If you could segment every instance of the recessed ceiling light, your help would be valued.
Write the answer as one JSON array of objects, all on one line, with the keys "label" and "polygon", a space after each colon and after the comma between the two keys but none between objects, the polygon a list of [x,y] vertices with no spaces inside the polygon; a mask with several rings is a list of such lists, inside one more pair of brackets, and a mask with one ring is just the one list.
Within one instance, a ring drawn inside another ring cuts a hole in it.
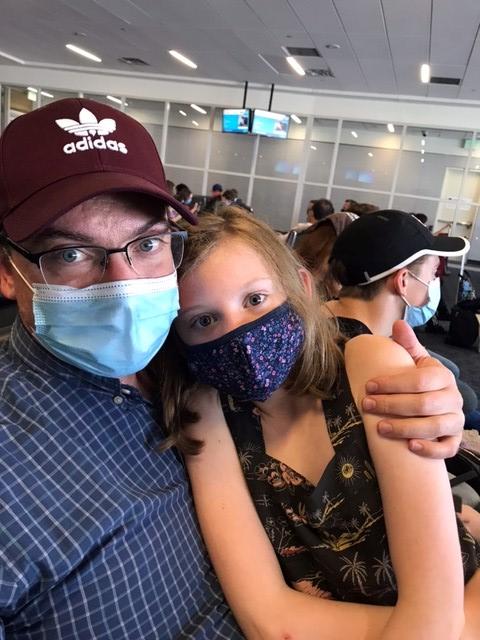
[{"label": "recessed ceiling light", "polygon": [[192,124],[193,122],[194,126],[197,126],[198,128],[199,124],[197,121],[193,120],[192,119]]},{"label": "recessed ceiling light", "polygon": [[390,133],[394,133],[395,132],[395,128],[393,124],[394,123],[388,123],[387,126],[387,128]]},{"label": "recessed ceiling light", "polygon": [[187,66],[196,70],[198,65],[188,58],[182,54],[175,50],[169,50],[169,54],[173,57]]},{"label": "recessed ceiling light", "polygon": [[431,72],[430,65],[428,64],[422,64],[420,68],[420,78],[422,83],[428,83],[430,82]]},{"label": "recessed ceiling light", "polygon": [[301,76],[305,76],[305,71],[298,61],[292,56],[287,56],[286,59],[288,63],[297,74]]},{"label": "recessed ceiling light", "polygon": [[119,98],[109,95],[107,95],[106,98],[111,101],[113,102],[121,105],[122,104],[122,100]]},{"label": "recessed ceiling light", "polygon": [[368,156],[371,157],[373,157],[373,153],[372,152],[368,152]]},{"label": "recessed ceiling light", "polygon": [[185,111],[181,110],[179,110],[179,112],[182,116],[186,117],[187,115]]},{"label": "recessed ceiling light", "polygon": [[424,158],[421,158],[420,162],[421,160],[421,163],[424,163],[425,159],[424,161]]},{"label": "recessed ceiling light", "polygon": [[25,61],[17,57],[2,51],[0,51],[0,56],[9,60],[16,62],[20,64],[25,64]]},{"label": "recessed ceiling light", "polygon": [[425,149],[421,149],[421,153],[422,155],[425,154]]},{"label": "recessed ceiling light", "polygon": [[301,124],[302,122],[302,120],[295,114],[291,114],[290,118],[295,122],[298,124]]},{"label": "recessed ceiling light", "polygon": [[325,45],[327,49],[339,49],[342,47],[339,44],[335,43],[330,43]]},{"label": "recessed ceiling light", "polygon": [[191,106],[190,107],[200,113],[206,115],[207,113],[207,111],[201,107],[193,103],[189,105]]},{"label": "recessed ceiling light", "polygon": [[354,138],[358,138],[358,133],[356,131],[352,130],[351,133],[351,134]]},{"label": "recessed ceiling light", "polygon": [[314,145],[310,145],[310,149],[314,150],[315,152],[317,149],[318,148]]},{"label": "recessed ceiling light", "polygon": [[66,44],[66,48],[79,55],[86,58],[96,62],[101,63],[102,59],[92,53],[77,46],[73,44]]},{"label": "recessed ceiling light", "polygon": [[426,143],[424,138],[423,140],[422,138],[421,142],[421,146],[425,146]]}]

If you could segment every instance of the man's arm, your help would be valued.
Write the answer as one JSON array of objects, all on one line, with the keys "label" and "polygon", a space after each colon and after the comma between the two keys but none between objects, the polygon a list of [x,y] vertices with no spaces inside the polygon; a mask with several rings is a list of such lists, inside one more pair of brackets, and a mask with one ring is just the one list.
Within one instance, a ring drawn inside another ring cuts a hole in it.
[{"label": "man's arm", "polygon": [[418,341],[412,329],[403,321],[397,321],[393,327],[393,339],[407,350],[415,362],[416,368],[412,371],[395,375],[377,377],[367,382],[366,387],[367,396],[362,400],[362,407],[365,411],[379,415],[389,415],[388,420],[381,420],[376,424],[380,434],[391,438],[409,439],[409,449],[420,455],[431,458],[447,458],[456,454],[460,443],[464,420],[462,409],[462,400],[452,373],[435,359],[429,356],[426,350]]}]

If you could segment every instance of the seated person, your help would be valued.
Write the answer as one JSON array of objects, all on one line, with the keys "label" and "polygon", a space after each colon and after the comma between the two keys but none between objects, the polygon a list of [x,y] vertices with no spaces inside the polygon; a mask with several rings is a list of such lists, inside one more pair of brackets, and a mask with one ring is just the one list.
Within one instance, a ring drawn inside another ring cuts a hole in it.
[{"label": "seated person", "polygon": [[205,206],[203,210],[207,212],[214,212],[217,206],[221,204],[222,200],[223,188],[222,184],[216,183],[212,185],[211,194],[207,197]]},{"label": "seated person", "polygon": [[240,207],[253,214],[253,209],[245,203],[243,201],[240,197],[237,189],[232,188],[225,191],[222,196],[221,202],[224,206],[228,206],[233,205]]},{"label": "seated person", "polygon": [[[425,324],[436,311],[440,294],[440,286],[437,271],[440,256],[457,256],[465,254],[470,249],[467,239],[444,236],[433,236],[430,231],[413,216],[399,211],[388,210],[373,213],[361,218],[341,233],[333,247],[330,262],[329,278],[343,286],[338,292],[338,299],[327,302],[326,306],[337,318],[344,333],[349,337],[365,333],[370,333],[389,336],[395,321],[403,318],[413,327]],[[464,407],[467,415],[477,407],[476,393],[467,385],[458,379],[464,401]],[[459,372],[455,364],[445,358],[440,357],[442,362],[458,376]]]},{"label": "seated person", "polygon": [[[247,637],[372,638],[417,638],[459,639],[463,631],[463,581],[466,585],[466,630],[473,635],[480,632],[478,608],[471,603],[478,601],[476,543],[455,518],[444,462],[417,458],[401,441],[382,442],[360,400],[367,377],[413,371],[413,359],[394,342],[381,336],[360,335],[345,344],[345,363],[336,342],[335,326],[320,312],[310,276],[267,226],[233,208],[221,217],[205,217],[190,236],[180,276],[180,313],[169,339],[175,357],[167,358],[162,393],[165,418],[172,435],[188,449],[186,458],[202,530],[224,592]],[[324,598],[359,604],[346,615],[340,606],[328,617],[319,617],[316,601]],[[284,576],[289,584],[318,598],[295,597],[284,585]],[[216,391],[198,388],[198,383],[210,385],[222,392],[224,416]],[[297,613],[285,621],[284,611]]]},{"label": "seated person", "polygon": [[340,288],[339,283],[333,279],[329,272],[328,263],[333,246],[339,233],[358,217],[354,213],[344,212],[339,212],[330,215],[317,222],[304,232],[298,235],[293,246],[295,251],[310,271],[312,275],[319,294],[323,299],[330,299],[336,297]]}]

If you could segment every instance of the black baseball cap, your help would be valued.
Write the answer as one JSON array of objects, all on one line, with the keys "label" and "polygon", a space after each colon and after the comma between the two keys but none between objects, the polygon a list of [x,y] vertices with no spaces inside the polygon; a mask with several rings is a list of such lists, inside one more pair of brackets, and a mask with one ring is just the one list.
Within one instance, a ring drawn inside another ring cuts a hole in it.
[{"label": "black baseball cap", "polygon": [[383,210],[367,214],[356,220],[341,232],[334,245],[329,261],[338,261],[343,267],[340,279],[343,286],[365,285],[383,278],[406,266],[421,257],[427,255],[433,255],[449,257],[464,255],[470,248],[469,241],[463,237],[435,236],[416,218],[411,214],[396,210]]}]

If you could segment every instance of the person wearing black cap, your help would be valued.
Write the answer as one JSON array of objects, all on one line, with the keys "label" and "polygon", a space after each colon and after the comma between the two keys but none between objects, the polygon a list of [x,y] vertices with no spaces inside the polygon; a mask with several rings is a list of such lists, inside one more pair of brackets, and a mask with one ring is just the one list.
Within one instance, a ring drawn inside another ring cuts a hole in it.
[{"label": "person wearing black cap", "polygon": [[393,321],[403,318],[413,327],[425,324],[435,312],[440,298],[440,283],[436,273],[440,256],[462,256],[469,250],[469,241],[461,237],[435,236],[419,221],[412,215],[397,210],[385,210],[372,213],[353,222],[339,235],[333,247],[329,261],[331,275],[342,285],[338,300],[329,302],[328,307],[339,317],[359,318],[375,334],[391,336]]}]

